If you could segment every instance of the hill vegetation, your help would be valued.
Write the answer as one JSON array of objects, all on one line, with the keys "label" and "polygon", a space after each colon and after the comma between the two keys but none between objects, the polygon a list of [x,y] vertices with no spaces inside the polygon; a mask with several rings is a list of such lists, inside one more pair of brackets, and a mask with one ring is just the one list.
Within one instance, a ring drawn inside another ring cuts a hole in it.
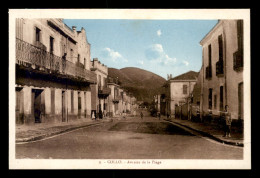
[{"label": "hill vegetation", "polygon": [[113,78],[118,78],[119,83],[122,88],[127,91],[133,94],[137,99],[138,100],[151,103],[153,99],[153,96],[161,92],[161,87],[166,81],[165,79],[158,75],[148,71],[141,69],[133,67],[129,67],[125,68],[119,69],[112,68],[108,68],[108,75]]}]

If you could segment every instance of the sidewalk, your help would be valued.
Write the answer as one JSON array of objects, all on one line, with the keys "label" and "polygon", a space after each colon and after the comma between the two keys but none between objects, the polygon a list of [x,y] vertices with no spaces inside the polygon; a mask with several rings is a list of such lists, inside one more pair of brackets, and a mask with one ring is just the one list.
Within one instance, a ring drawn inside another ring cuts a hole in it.
[{"label": "sidewalk", "polygon": [[168,119],[165,117],[163,117],[164,120],[169,121],[173,123],[184,127],[197,132],[201,134],[201,135],[212,139],[221,143],[238,146],[242,147],[244,146],[243,139],[243,133],[241,133],[234,131],[231,130],[231,137],[223,137],[224,133],[224,131],[215,125],[208,123],[200,123],[194,122],[187,120],[176,119],[170,118],[172,119]]},{"label": "sidewalk", "polygon": [[85,127],[87,126],[99,124],[105,122],[110,122],[113,120],[110,118],[106,118],[102,119],[92,120],[90,118],[86,119],[80,119],[73,121],[69,122],[53,123],[36,123],[32,125],[17,125],[15,129],[16,129],[16,143],[26,142],[40,140],[44,138],[59,134],[73,130]]}]

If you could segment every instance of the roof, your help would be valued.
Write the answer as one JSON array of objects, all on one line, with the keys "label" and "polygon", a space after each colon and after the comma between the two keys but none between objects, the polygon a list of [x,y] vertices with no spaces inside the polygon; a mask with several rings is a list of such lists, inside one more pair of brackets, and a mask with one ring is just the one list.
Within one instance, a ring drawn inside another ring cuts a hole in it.
[{"label": "roof", "polygon": [[190,71],[186,73],[185,73],[170,79],[171,80],[196,80],[198,76],[199,73],[194,71]]}]

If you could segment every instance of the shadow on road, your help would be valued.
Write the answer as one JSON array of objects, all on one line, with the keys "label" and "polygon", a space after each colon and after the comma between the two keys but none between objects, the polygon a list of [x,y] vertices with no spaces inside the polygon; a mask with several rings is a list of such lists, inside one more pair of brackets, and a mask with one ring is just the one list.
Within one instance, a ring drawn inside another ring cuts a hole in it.
[{"label": "shadow on road", "polygon": [[194,136],[194,135],[180,128],[169,123],[161,122],[121,122],[117,123],[110,128],[109,131],[126,131],[138,133],[156,134],[167,135],[179,135]]}]

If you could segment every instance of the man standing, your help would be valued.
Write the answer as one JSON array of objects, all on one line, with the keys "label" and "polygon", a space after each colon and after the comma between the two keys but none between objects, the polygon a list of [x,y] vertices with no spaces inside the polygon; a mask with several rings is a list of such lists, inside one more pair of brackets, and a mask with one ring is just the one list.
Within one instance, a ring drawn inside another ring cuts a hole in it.
[{"label": "man standing", "polygon": [[231,133],[230,135],[231,129],[231,124],[232,120],[231,117],[231,113],[229,113],[228,108],[229,110],[229,106],[227,104],[225,107],[224,117],[225,119],[224,130],[225,132],[224,137],[231,137]]},{"label": "man standing", "polygon": [[140,114],[141,118],[142,119],[143,119],[143,115],[142,110]]}]

